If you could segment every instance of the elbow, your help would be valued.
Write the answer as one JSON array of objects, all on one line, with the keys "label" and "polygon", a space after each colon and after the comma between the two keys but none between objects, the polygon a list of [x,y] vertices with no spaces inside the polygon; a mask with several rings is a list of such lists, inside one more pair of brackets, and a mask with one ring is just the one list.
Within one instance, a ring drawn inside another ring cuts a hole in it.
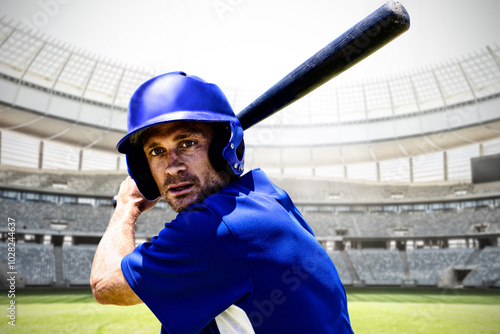
[{"label": "elbow", "polygon": [[118,298],[117,294],[112,288],[101,283],[97,283],[95,284],[91,284],[91,287],[94,298],[99,304],[106,305],[128,305],[124,302],[119,298]]},{"label": "elbow", "polygon": [[109,289],[105,288],[105,287],[102,281],[94,278],[91,278],[90,284],[94,299],[100,304],[105,305],[107,305],[112,304],[109,297]]},{"label": "elbow", "polygon": [[99,304],[106,305],[114,305],[125,306],[138,304],[142,302],[139,297],[135,294],[124,279],[117,282],[113,279],[107,280],[104,278],[99,278],[91,277],[90,283],[92,291],[94,298]]},{"label": "elbow", "polygon": [[102,305],[108,305],[111,303],[102,295],[104,294],[99,293],[95,290],[94,289],[92,290],[95,301]]},{"label": "elbow", "polygon": [[106,276],[97,276],[91,275],[90,284],[94,299],[100,304],[105,305],[120,305],[119,301],[117,297],[116,285],[112,280],[106,279]]},{"label": "elbow", "polygon": [[103,295],[97,294],[93,289],[93,294],[94,298],[96,301],[97,302],[102,305],[110,305],[110,304],[106,299],[101,296]]}]

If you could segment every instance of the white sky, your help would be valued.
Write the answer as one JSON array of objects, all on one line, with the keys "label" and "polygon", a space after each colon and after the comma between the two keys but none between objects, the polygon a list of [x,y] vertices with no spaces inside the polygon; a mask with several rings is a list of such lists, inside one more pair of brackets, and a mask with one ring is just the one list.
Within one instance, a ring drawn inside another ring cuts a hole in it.
[{"label": "white sky", "polygon": [[[382,5],[385,1],[359,0],[163,0],[0,0],[0,16],[5,15],[35,27],[45,34],[74,46],[111,59],[154,69],[157,73],[182,70],[221,85],[235,85],[264,91],[304,61],[360,20]],[[353,81],[398,73],[462,56],[474,51],[500,42],[500,0],[401,0],[411,17],[411,29],[382,49],[335,79]]]}]

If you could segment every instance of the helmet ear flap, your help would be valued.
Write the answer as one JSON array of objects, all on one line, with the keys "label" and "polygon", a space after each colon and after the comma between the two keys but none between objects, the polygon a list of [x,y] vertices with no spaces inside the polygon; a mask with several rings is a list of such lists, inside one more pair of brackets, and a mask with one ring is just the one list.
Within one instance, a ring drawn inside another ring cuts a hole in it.
[{"label": "helmet ear flap", "polygon": [[[209,158],[212,165],[217,172],[227,173],[232,177],[240,175],[243,171],[244,144],[243,139],[238,136],[235,137],[236,128],[230,122],[215,122],[217,123],[212,123],[214,135],[212,142],[209,149]],[[239,146],[235,147],[233,141],[237,139],[236,144]]]},{"label": "helmet ear flap", "polygon": [[232,176],[234,175],[227,161],[223,157],[222,153],[224,148],[227,144],[229,140],[231,135],[231,131],[228,123],[224,122],[220,123],[219,122],[215,123],[212,123],[213,134],[213,139],[209,149],[209,159],[213,167],[218,173],[225,172]]}]

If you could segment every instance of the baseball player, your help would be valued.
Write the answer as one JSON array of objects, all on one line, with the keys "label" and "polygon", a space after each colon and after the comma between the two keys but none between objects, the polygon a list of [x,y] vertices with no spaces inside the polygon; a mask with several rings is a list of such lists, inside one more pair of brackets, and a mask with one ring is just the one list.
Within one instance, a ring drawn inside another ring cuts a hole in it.
[{"label": "baseball player", "polygon": [[[273,184],[262,170],[256,169],[243,174],[244,158],[243,130],[225,96],[217,86],[182,72],[162,74],[142,84],[131,98],[128,113],[128,133],[117,145],[118,150],[126,155],[130,177],[121,184],[115,211],[96,251],[91,274],[91,285],[95,299],[102,304],[131,305],[144,302],[160,321],[164,333],[352,333],[344,288],[332,262],[285,191]],[[154,206],[161,197],[179,214],[151,240],[135,247],[135,224],[140,214]]]}]

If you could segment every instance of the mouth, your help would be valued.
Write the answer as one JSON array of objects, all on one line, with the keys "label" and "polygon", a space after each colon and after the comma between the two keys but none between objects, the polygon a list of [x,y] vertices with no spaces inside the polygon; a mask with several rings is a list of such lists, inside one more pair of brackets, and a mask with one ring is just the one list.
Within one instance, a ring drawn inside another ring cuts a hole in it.
[{"label": "mouth", "polygon": [[178,184],[174,184],[170,186],[167,188],[168,192],[174,195],[183,195],[187,193],[192,189],[194,185],[190,183],[180,183]]}]

